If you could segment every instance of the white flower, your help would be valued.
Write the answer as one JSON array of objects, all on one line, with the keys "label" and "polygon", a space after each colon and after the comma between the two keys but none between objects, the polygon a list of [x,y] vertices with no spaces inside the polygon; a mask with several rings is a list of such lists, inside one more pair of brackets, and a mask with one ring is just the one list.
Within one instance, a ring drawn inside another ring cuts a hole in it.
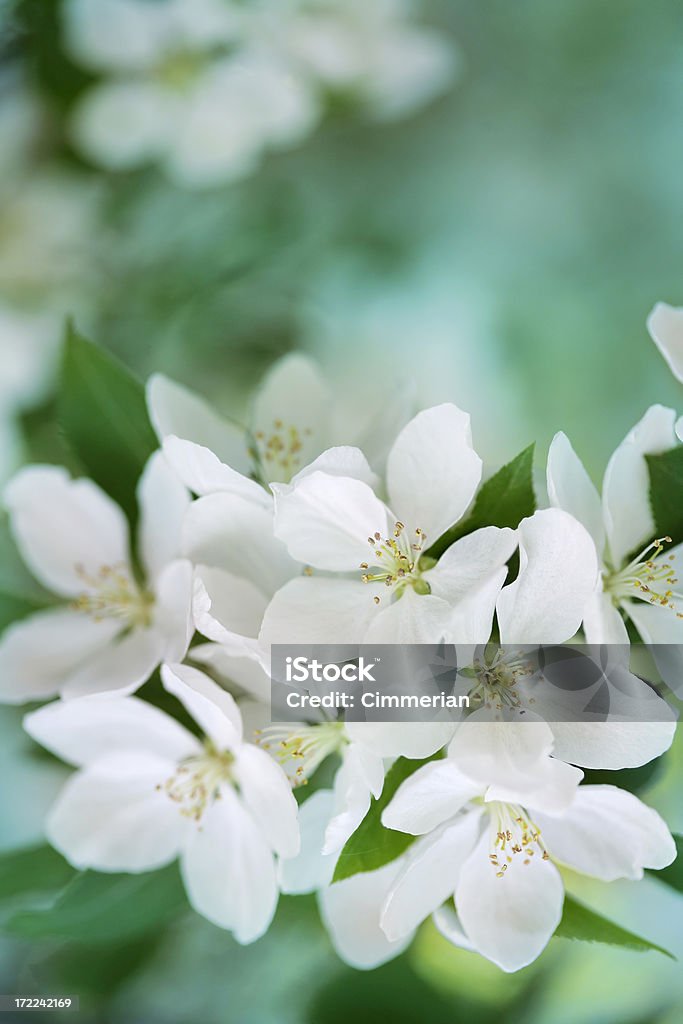
[{"label": "white flower", "polygon": [[[456,541],[435,563],[426,552],[464,514],[473,499],[481,474],[481,462],[471,445],[469,417],[449,403],[419,413],[400,433],[389,454],[387,465],[388,505],[379,500],[366,480],[353,479],[351,473],[333,475],[312,465],[288,487],[273,485],[276,497],[275,531],[295,559],[327,575],[292,580],[276,594],[266,613],[261,638],[263,646],[274,643],[422,643],[427,642],[486,643],[497,607],[502,642],[563,642],[579,627],[585,602],[594,588],[597,568],[590,538],[579,522],[556,510],[542,511],[521,523],[518,531],[487,526]],[[502,591],[508,560],[520,541],[520,571],[516,580]],[[341,579],[328,573],[345,573]]]},{"label": "white flower", "polygon": [[[390,941],[411,933],[421,921],[435,911],[437,924],[451,941],[480,953],[508,972],[521,969],[539,956],[561,920],[563,900],[563,884],[557,863],[604,881],[642,878],[644,868],[664,868],[677,855],[674,842],[663,820],[634,796],[611,786],[547,787],[517,792],[514,785],[503,787],[477,784],[448,758],[425,765],[403,783],[381,817],[385,826],[422,837],[411,847],[383,908],[381,925]],[[456,905],[442,907],[452,896]]]},{"label": "white flower", "polygon": [[72,480],[62,467],[30,466],[17,473],[4,492],[11,528],[24,561],[44,586],[68,602],[13,623],[0,638],[0,690],[3,701],[17,704],[58,694],[67,697],[118,690],[132,693],[162,661],[183,659],[192,635],[191,610],[192,566],[180,556],[180,529],[190,500],[159,452],[150,459],[139,483],[138,494],[141,514],[137,549],[146,578],[138,578],[129,544],[128,525],[121,509],[89,479]]},{"label": "white flower", "polygon": [[653,308],[648,317],[647,326],[649,333],[668,365],[671,371],[678,380],[683,382],[683,308],[677,308],[663,302],[658,302]]},{"label": "white flower", "polygon": [[242,4],[220,0],[168,0],[154,4],[137,0],[69,0],[65,8],[66,45],[76,60],[107,76],[87,91],[75,110],[72,127],[75,141],[92,160],[116,171],[154,160],[162,162],[171,178],[183,185],[196,188],[248,175],[257,167],[266,150],[298,143],[315,128],[323,113],[324,92],[342,92],[358,99],[378,117],[397,117],[411,112],[448,86],[453,72],[453,53],[436,34],[414,28],[407,21],[401,4],[387,3],[377,5],[330,3],[313,5]]},{"label": "white flower", "polygon": [[271,367],[258,389],[245,427],[218,415],[197,395],[158,373],[149,380],[147,395],[150,418],[169,461],[185,484],[198,495],[230,490],[270,506],[270,495],[264,490],[271,481],[287,483],[332,446],[351,443],[369,448],[379,462],[386,456],[389,440],[405,421],[404,402],[388,403],[379,415],[374,412],[360,424],[357,412],[352,417],[337,398],[313,361],[299,352],[283,357]]},{"label": "white flower", "polygon": [[666,550],[669,538],[658,538],[649,499],[649,479],[645,455],[671,450],[677,442],[674,431],[675,411],[658,405],[651,407],[613,453],[604,476],[602,501],[566,436],[560,432],[553,440],[548,457],[548,490],[551,503],[570,512],[583,523],[591,535],[602,566],[598,587],[585,611],[583,626],[588,643],[629,644],[629,639],[622,613],[632,622],[645,642],[652,645],[657,657],[657,645],[669,645],[661,650],[666,663],[660,667],[670,685],[680,689],[683,643],[683,594],[677,587],[676,565],[681,549]]},{"label": "white flower", "polygon": [[54,702],[25,717],[25,728],[35,740],[80,769],[67,783],[46,821],[49,841],[75,866],[109,872],[141,872],[158,868],[180,857],[181,872],[191,905],[216,925],[231,930],[240,943],[252,942],[266,932],[274,913],[278,895],[274,854],[292,858],[300,848],[296,805],[284,774],[262,750],[242,741],[242,719],[233,698],[199,671],[180,665],[161,669],[165,687],[179,699],[206,734],[203,743],[168,715],[134,697],[85,697],[69,702]]}]

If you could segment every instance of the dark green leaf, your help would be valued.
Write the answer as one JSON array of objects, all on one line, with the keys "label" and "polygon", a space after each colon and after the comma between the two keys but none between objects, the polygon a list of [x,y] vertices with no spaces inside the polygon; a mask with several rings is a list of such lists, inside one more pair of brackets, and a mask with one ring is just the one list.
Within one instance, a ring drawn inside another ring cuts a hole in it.
[{"label": "dark green leaf", "polygon": [[0,901],[13,900],[19,896],[56,892],[62,889],[74,878],[76,871],[63,857],[47,845],[15,851],[3,852],[0,856]]},{"label": "dark green leaf", "polygon": [[562,919],[555,933],[559,937],[589,942],[593,942],[626,948],[640,952],[657,951],[672,959],[676,958],[664,948],[625,929],[587,907],[566,894]]},{"label": "dark green leaf", "polygon": [[378,801],[373,798],[367,814],[357,829],[348,840],[342,850],[334,872],[333,881],[340,881],[361,872],[373,871],[396,859],[415,841],[415,836],[385,828],[381,822],[381,814],[392,798],[402,782],[415,772],[418,768],[435,758],[417,760],[400,757],[392,766],[386,777],[382,793]]},{"label": "dark green leaf", "polygon": [[131,939],[154,930],[174,917],[186,906],[186,900],[177,865],[173,865],[158,871],[141,874],[102,874],[89,871],[76,876],[59,895],[51,907],[45,910],[18,912],[7,923],[7,930],[27,938],[44,938],[51,937],[87,943],[113,942]]},{"label": "dark green leaf", "polygon": [[536,504],[532,475],[534,448],[533,443],[482,485],[469,516],[461,522],[456,524],[434,543],[426,554],[437,559],[458,539],[485,526],[491,526],[516,528],[522,519],[533,514]]},{"label": "dark green leaf", "polygon": [[683,445],[661,454],[646,456],[650,480],[650,502],[658,536],[670,536],[676,545],[683,541]]},{"label": "dark green leaf", "polygon": [[143,386],[111,355],[83,338],[69,325],[66,336],[59,398],[59,418],[67,440],[86,471],[127,513],[132,522],[136,516],[135,488],[147,459],[159,445],[148,418]]},{"label": "dark green leaf", "polygon": [[673,863],[664,869],[652,872],[652,876],[664,882],[671,887],[679,892],[683,892],[683,836],[679,835],[674,835],[677,851],[677,856]]}]

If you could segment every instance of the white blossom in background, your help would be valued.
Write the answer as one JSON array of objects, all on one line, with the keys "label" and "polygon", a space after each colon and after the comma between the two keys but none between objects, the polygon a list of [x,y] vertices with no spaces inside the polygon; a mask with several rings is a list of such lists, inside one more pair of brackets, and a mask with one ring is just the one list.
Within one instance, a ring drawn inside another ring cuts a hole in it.
[{"label": "white blossom in background", "polygon": [[583,626],[588,643],[630,644],[624,616],[632,621],[643,641],[653,647],[653,653],[661,652],[661,669],[668,684],[680,691],[683,673],[683,588],[678,581],[678,567],[682,559],[683,547],[668,549],[670,539],[658,537],[649,499],[649,476],[645,456],[670,450],[677,445],[674,410],[656,405],[650,408],[617,448],[608,463],[603,482],[602,501],[566,436],[561,433],[554,438],[549,453],[547,471],[549,499],[552,505],[567,510],[582,522],[591,535],[601,566],[598,587],[585,611]]},{"label": "white blossom in background", "polygon": [[557,762],[549,778],[542,771],[534,789],[530,776],[521,789],[514,778],[488,786],[466,774],[451,757],[424,765],[401,785],[381,817],[385,826],[421,837],[411,847],[382,907],[380,925],[391,942],[411,934],[420,922],[434,912],[438,928],[454,944],[478,952],[508,972],[519,970],[537,958],[549,941],[561,919],[564,887],[558,864],[606,882],[621,878],[642,879],[644,868],[662,869],[675,859],[676,846],[662,818],[631,794],[607,785],[577,785],[581,774],[561,782],[553,778],[558,768],[569,773],[570,767]]},{"label": "white blossom in background", "polygon": [[67,0],[64,10],[65,45],[73,59],[102,76],[77,103],[71,126],[75,143],[92,161],[112,170],[124,170],[152,161],[160,162],[173,180],[186,187],[202,187],[242,177],[254,171],[268,150],[296,145],[314,130],[323,115],[328,96],[341,94],[367,109],[375,118],[403,117],[449,86],[454,68],[453,51],[438,34],[412,25],[410,10],[399,0],[367,4],[354,0],[296,0],[292,3],[262,2],[245,4],[232,0]]},{"label": "white blossom in background", "polygon": [[101,696],[54,702],[25,717],[25,728],[36,741],[79,769],[66,784],[49,815],[46,828],[50,841],[74,866],[108,872],[143,872],[158,868],[178,858],[189,901],[196,910],[218,926],[231,930],[240,943],[253,942],[267,930],[276,908],[278,896],[275,856],[294,857],[300,848],[296,804],[284,774],[262,750],[243,741],[241,716],[233,698],[202,673],[181,665],[162,668],[164,687],[178,698],[204,732],[202,741],[162,711],[134,697]]},{"label": "white blossom in background", "polygon": [[647,318],[647,327],[651,337],[667,363],[671,371],[678,381],[683,382],[683,308],[675,307],[663,302],[658,302],[654,307]]},{"label": "white blossom in background", "polygon": [[190,498],[159,454],[152,456],[139,483],[138,496],[141,516],[138,534],[138,553],[146,577],[140,580],[133,563],[127,520],[121,510],[98,486],[86,479],[73,480],[61,466],[31,466],[20,471],[6,487],[5,500],[18,550],[35,577],[63,602],[11,624],[0,637],[0,699],[8,703],[24,703],[61,694],[66,697],[113,691],[130,693],[143,683],[163,660],[183,660],[193,632],[191,612],[192,563],[180,557],[180,531]]}]

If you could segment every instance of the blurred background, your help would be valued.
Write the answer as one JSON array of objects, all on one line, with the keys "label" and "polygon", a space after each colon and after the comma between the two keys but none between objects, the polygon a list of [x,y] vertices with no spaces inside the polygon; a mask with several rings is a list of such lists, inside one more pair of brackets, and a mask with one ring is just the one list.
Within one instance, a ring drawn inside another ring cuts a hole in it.
[{"label": "blurred background", "polygon": [[[392,0],[0,0],[0,480],[24,460],[64,458],[55,422],[54,387],[64,316],[143,377],[158,369],[204,392],[232,417],[244,416],[250,392],[273,359],[299,348],[319,359],[346,404],[383,406],[404,386],[421,405],[452,399],[472,413],[475,445],[492,468],[535,440],[539,467],[554,431],[565,430],[597,480],[612,449],[652,401],[681,406],[681,392],[647,336],[645,317],[657,299],[683,306],[683,16],[676,0],[559,3],[445,0],[409,5]],[[321,929],[313,901],[288,899],[267,938],[245,950],[201,918],[189,914],[163,930],[92,948],[59,940],[31,943],[1,938],[0,988],[81,992],[84,1022],[316,1024],[373,1020],[673,1023],[683,1015],[681,966],[659,957],[555,940],[537,964],[513,977],[447,944],[428,926],[402,960],[366,975],[341,966]],[[0,845],[7,850],[34,842],[61,776],[22,740],[19,713],[5,709],[0,717]],[[681,897],[651,880],[586,889],[586,902],[682,956]],[[631,780],[680,832],[680,751],[670,754],[656,776]]]}]

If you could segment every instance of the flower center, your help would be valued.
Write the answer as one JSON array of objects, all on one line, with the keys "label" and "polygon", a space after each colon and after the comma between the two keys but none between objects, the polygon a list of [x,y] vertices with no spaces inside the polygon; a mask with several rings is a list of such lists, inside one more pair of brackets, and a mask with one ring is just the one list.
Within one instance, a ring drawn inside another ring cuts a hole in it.
[{"label": "flower center", "polygon": [[288,425],[278,419],[273,422],[272,432],[257,431],[254,436],[256,451],[252,452],[268,481],[288,483],[301,467],[301,456],[304,440],[313,434],[310,428],[301,429],[293,425]]},{"label": "flower center", "polygon": [[179,763],[175,773],[163,783],[156,786],[157,791],[163,791],[177,804],[182,815],[199,822],[206,809],[216,800],[220,799],[222,785],[232,782],[231,773],[234,757],[229,751],[218,751],[211,742],[207,740],[202,753],[188,757]]},{"label": "flower center", "polygon": [[[421,555],[426,539],[424,531],[418,527],[415,531],[415,541],[411,542],[405,532],[405,524],[396,521],[392,537],[384,537],[378,532],[367,538],[371,553],[369,561],[359,564],[363,574],[361,578],[364,583],[381,583],[393,589],[397,597],[401,595],[407,586],[412,586],[415,592],[422,595],[430,594],[431,590],[428,582],[422,578],[421,573],[436,564],[434,560]],[[376,595],[374,599],[375,604],[380,604],[380,597]]]},{"label": "flower center", "polygon": [[[473,662],[472,670],[468,669],[462,674],[471,674],[474,682],[469,694],[470,705],[474,705],[473,711],[482,706],[492,710],[517,709],[524,706],[517,687],[519,680],[533,674],[533,669],[520,653],[513,652],[506,654],[498,650],[491,663],[487,664],[478,659]],[[534,703],[533,697],[528,703]]]},{"label": "flower center", "polygon": [[485,805],[490,815],[491,827],[491,849],[489,855],[490,862],[498,878],[504,877],[514,857],[521,857],[522,863],[528,865],[534,856],[540,856],[544,860],[550,860],[549,854],[541,838],[540,830],[521,806],[494,801]]},{"label": "flower center", "polygon": [[670,609],[676,613],[679,618],[683,618],[676,601],[683,602],[683,595],[673,589],[678,580],[673,565],[676,557],[673,553],[666,557],[661,557],[665,544],[673,543],[671,537],[667,536],[653,541],[620,571],[604,574],[604,588],[611,596],[616,605],[622,600],[635,598]]},{"label": "flower center", "polygon": [[348,741],[342,722],[324,722],[316,725],[290,727],[283,725],[270,726],[262,730],[256,730],[257,742],[279,762],[293,786],[306,785],[310,777],[321,763],[331,754],[340,752]]},{"label": "flower center", "polygon": [[154,599],[151,593],[139,587],[133,578],[127,566],[121,566],[103,566],[95,576],[91,575],[81,566],[76,566],[76,572],[83,582],[85,588],[84,593],[75,600],[74,607],[90,616],[96,621],[107,619],[118,619],[127,627],[148,627],[152,624]]},{"label": "flower center", "polygon": [[152,76],[159,84],[169,89],[181,92],[187,90],[195,81],[207,65],[208,61],[206,54],[195,52],[188,49],[179,49],[168,53],[156,66],[153,70]]}]

